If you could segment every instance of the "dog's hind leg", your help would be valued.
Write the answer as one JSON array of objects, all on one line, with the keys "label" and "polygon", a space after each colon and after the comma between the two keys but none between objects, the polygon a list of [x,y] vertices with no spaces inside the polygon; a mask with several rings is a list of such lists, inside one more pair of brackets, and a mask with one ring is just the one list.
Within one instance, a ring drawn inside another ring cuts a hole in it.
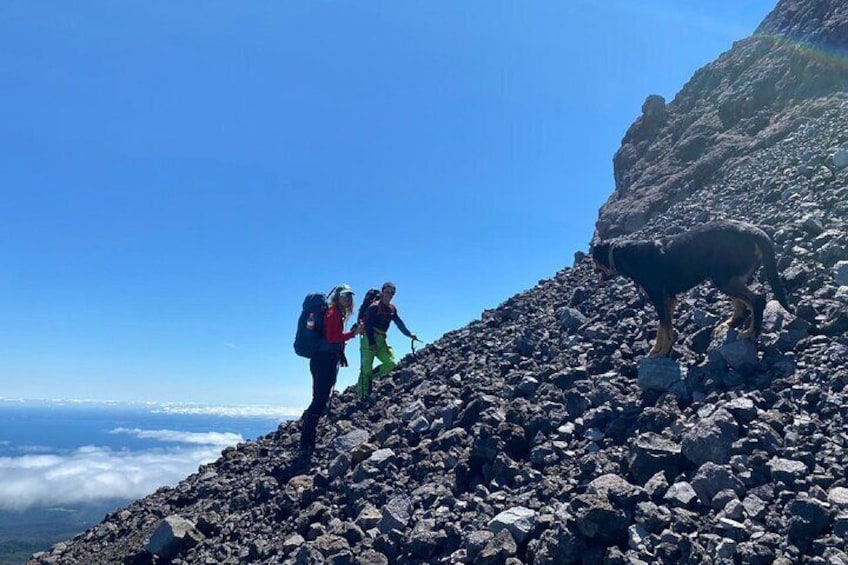
[{"label": "dog's hind leg", "polygon": [[664,321],[666,325],[665,332],[666,342],[661,355],[667,355],[670,353],[675,341],[675,336],[673,324],[673,318],[674,312],[677,302],[676,297],[672,296],[666,298],[665,305],[666,313]]},{"label": "dog's hind leg", "polygon": [[730,318],[729,318],[724,322],[728,327],[733,328],[737,327],[743,320],[748,310],[748,309],[744,301],[731,296],[734,307],[734,311]]},{"label": "dog's hind leg", "polygon": [[742,303],[752,314],[751,319],[746,328],[741,334],[745,338],[753,338],[759,335],[762,323],[763,313],[766,302],[765,297],[750,290],[745,284],[743,277],[733,277],[723,284],[717,284],[718,288],[732,298],[736,307],[737,301]]}]

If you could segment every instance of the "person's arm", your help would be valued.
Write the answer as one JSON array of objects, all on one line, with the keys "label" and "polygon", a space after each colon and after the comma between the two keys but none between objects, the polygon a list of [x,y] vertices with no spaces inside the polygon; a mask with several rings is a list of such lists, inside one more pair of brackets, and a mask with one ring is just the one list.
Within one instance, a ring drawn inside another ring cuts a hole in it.
[{"label": "person's arm", "polygon": [[333,308],[327,311],[324,322],[326,330],[325,335],[327,343],[343,343],[350,339],[356,335],[356,331],[343,332],[343,324],[341,314],[337,309]]},{"label": "person's arm", "polygon": [[407,337],[414,339],[418,337],[409,331],[405,324],[399,316],[397,308],[395,308],[392,320],[395,322],[398,328],[401,332],[403,334]]}]

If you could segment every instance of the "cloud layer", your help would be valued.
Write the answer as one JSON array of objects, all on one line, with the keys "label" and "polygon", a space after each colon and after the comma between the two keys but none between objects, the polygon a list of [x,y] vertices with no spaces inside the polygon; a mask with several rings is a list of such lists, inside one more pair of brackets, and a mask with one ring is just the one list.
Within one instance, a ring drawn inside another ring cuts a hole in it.
[{"label": "cloud layer", "polygon": [[239,418],[263,418],[284,420],[294,418],[300,418],[304,408],[298,408],[275,406],[247,405],[243,406],[213,406],[189,404],[172,404],[164,403],[152,410],[153,413],[188,415],[217,416]]},{"label": "cloud layer", "polygon": [[223,433],[194,433],[169,430],[117,429],[111,432],[131,434],[139,438],[178,443],[173,447],[152,449],[141,451],[115,450],[103,447],[85,446],[68,453],[56,454],[30,454],[18,457],[0,457],[0,510],[19,510],[34,506],[52,506],[115,499],[133,499],[145,496],[166,485],[172,486],[188,475],[196,471],[199,465],[215,461],[224,447],[244,441],[239,434]]}]

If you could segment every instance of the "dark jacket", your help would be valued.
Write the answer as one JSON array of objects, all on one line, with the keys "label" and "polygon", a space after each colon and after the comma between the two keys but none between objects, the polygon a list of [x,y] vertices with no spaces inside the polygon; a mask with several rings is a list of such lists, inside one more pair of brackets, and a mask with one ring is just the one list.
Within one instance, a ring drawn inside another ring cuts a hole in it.
[{"label": "dark jacket", "polygon": [[401,332],[406,336],[411,338],[412,334],[407,328],[398,314],[397,309],[393,304],[386,305],[381,300],[371,305],[368,309],[365,316],[365,332],[370,346],[376,344],[374,334],[375,330],[379,331],[385,334],[388,330],[390,324],[393,320]]}]

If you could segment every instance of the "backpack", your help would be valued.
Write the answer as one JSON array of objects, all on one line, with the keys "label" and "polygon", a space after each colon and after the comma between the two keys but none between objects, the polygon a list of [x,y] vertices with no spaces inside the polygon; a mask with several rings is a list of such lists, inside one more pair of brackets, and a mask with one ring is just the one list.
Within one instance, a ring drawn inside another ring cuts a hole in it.
[{"label": "backpack", "polygon": [[326,295],[322,293],[307,294],[303,302],[302,311],[298,320],[296,335],[294,343],[294,349],[296,354],[303,357],[310,358],[318,351],[324,342],[323,333],[323,326],[324,316],[328,308]]},{"label": "backpack", "polygon": [[373,303],[381,299],[381,290],[374,288],[370,288],[366,293],[360,306],[357,319],[360,322],[364,320],[367,310]]}]

